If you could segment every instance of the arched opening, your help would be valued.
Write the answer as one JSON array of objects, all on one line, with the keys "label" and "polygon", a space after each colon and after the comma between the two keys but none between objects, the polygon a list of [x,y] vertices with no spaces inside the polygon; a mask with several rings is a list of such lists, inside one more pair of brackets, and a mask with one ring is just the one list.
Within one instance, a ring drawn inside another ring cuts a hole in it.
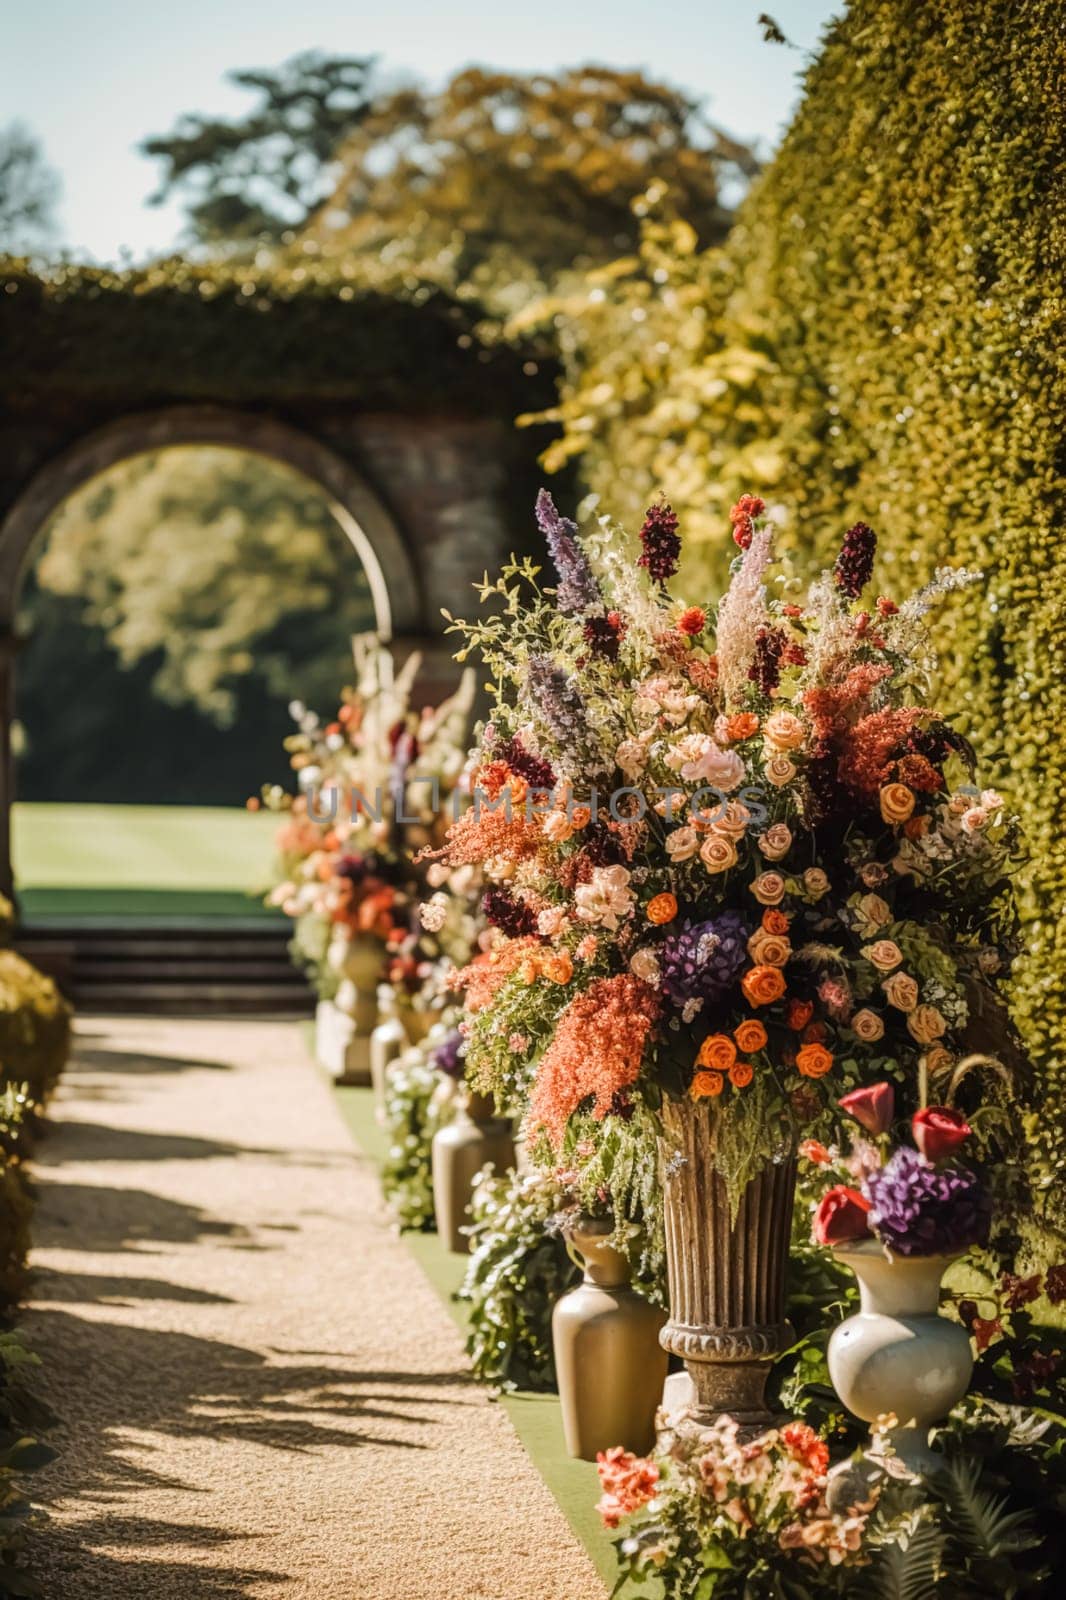
[{"label": "arched opening", "polygon": [[188,410],[129,419],[83,441],[31,484],[5,524],[0,589],[17,638],[14,697],[15,880],[26,921],[90,914],[252,911],[255,860],[268,849],[268,834],[240,809],[249,791],[281,774],[288,699],[316,699],[345,676],[351,632],[373,631],[386,636],[409,624],[416,593],[405,550],[388,515],[348,467],[311,439],[269,419]]}]

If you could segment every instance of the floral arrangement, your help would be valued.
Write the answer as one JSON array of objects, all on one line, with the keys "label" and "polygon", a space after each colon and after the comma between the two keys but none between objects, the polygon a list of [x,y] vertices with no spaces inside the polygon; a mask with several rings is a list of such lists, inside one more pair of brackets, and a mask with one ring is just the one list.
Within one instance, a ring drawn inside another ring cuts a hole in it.
[{"label": "floral arrangement", "polygon": [[830,1171],[835,1167],[853,1182],[831,1186],[818,1204],[812,1223],[816,1243],[832,1246],[876,1238],[891,1256],[953,1256],[988,1241],[991,1219],[991,1196],[978,1175],[955,1159],[973,1132],[962,1113],[950,1107],[924,1106],[914,1113],[910,1126],[914,1144],[890,1149],[896,1097],[890,1082],[883,1082],[850,1092],[839,1102],[841,1109],[861,1127],[867,1137],[854,1138],[844,1156],[814,1140],[805,1141],[800,1150],[816,1167]]},{"label": "floral arrangement", "polygon": [[344,692],[336,718],[327,724],[299,701],[290,706],[298,731],[285,742],[299,787],[296,796],[272,785],[252,804],[285,813],[277,838],[280,879],[267,898],[295,921],[293,955],[309,970],[320,994],[328,998],[337,988],[337,970],[351,941],[372,941],[381,947],[384,977],[408,1001],[423,989],[435,961],[455,961],[468,931],[458,902],[450,922],[431,931],[419,926],[414,912],[425,883],[410,864],[413,851],[433,838],[462,775],[473,686],[469,673],[457,694],[437,708],[413,712],[410,701],[421,658],[411,655],[400,673],[394,673],[391,655],[374,637],[355,640],[357,682]]},{"label": "floral arrangement", "polygon": [[597,1462],[603,1493],[597,1509],[609,1529],[625,1528],[618,1548],[623,1571],[635,1577],[661,1576],[667,1595],[738,1597],[806,1592],[788,1589],[789,1573],[798,1585],[825,1567],[833,1570],[866,1561],[862,1536],[879,1492],[862,1487],[862,1501],[834,1511],[826,1501],[829,1450],[816,1432],[803,1422],[794,1422],[745,1443],[735,1423],[725,1417],[699,1437],[675,1438],[671,1447],[653,1460],[638,1458],[617,1447],[600,1455]]},{"label": "floral arrangement", "polygon": [[[1009,877],[1016,854],[1015,827],[994,790],[973,785],[973,751],[926,697],[935,660],[925,619],[936,599],[974,576],[945,569],[916,594],[861,603],[874,568],[875,534],[861,522],[846,532],[835,565],[804,589],[775,558],[773,524],[761,499],[745,494],[730,513],[739,554],[718,609],[671,596],[682,541],[676,517],[664,502],[647,511],[636,562],[606,519],[584,539],[542,491],[536,514],[556,572],[550,587],[530,559],[514,562],[480,594],[497,612],[473,623],[447,620],[489,667],[493,706],[475,757],[472,805],[449,829],[436,861],[483,868],[492,945],[457,977],[466,995],[467,1075],[511,1108],[524,1110],[541,1159],[552,1166],[573,1146],[595,1145],[614,1122],[650,1128],[663,1095],[702,1102],[714,1124],[717,1165],[734,1196],[759,1167],[836,1126],[836,1102],[851,1089],[885,1079],[914,1107],[919,1079],[940,1083],[980,1033],[983,1047],[1012,1048],[1001,991],[1014,951]],[[613,1202],[624,1204],[621,1181],[610,1182]]]}]

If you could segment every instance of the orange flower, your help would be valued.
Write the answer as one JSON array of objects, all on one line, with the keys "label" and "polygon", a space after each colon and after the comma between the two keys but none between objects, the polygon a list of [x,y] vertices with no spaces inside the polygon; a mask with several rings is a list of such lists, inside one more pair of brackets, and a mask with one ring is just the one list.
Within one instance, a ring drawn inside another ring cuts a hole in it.
[{"label": "orange flower", "polygon": [[796,1066],[801,1075],[811,1078],[821,1078],[833,1067],[833,1056],[822,1044],[813,1043],[803,1046],[797,1053]]},{"label": "orange flower", "polygon": [[683,611],[677,622],[677,628],[680,633],[691,637],[697,635],[703,631],[706,623],[706,615],[702,608],[696,606],[692,606]]},{"label": "orange flower", "polygon": [[706,1037],[701,1044],[697,1058],[697,1065],[702,1068],[709,1068],[719,1072],[726,1072],[736,1060],[736,1047],[731,1039],[723,1034],[714,1034]]},{"label": "orange flower", "polygon": [[656,925],[666,924],[671,921],[677,916],[678,904],[676,897],[671,892],[664,892],[653,897],[645,910],[649,921]]},{"label": "orange flower", "polygon": [[724,1079],[722,1073],[715,1071],[705,1071],[697,1072],[691,1083],[689,1092],[692,1099],[697,1100],[704,1098],[716,1097],[722,1093],[724,1086]]},{"label": "orange flower", "polygon": [[573,976],[573,962],[569,951],[564,949],[557,952],[549,952],[544,955],[540,966],[544,976],[554,983],[564,985],[569,983]]},{"label": "orange flower", "polygon": [[826,1026],[821,1022],[816,1021],[808,1024],[802,1031],[801,1038],[803,1044],[823,1044],[827,1036]]},{"label": "orange flower", "polygon": [[758,1019],[752,1018],[744,1021],[734,1031],[734,1038],[739,1049],[748,1054],[756,1052],[764,1048],[768,1041],[767,1031]]},{"label": "orange flower", "polygon": [[782,997],[786,989],[785,979],[779,968],[766,965],[757,965],[749,970],[743,977],[741,985],[743,993],[750,1004],[755,1007],[770,1004]]},{"label": "orange flower", "polygon": [[768,908],[763,911],[761,921],[762,927],[769,933],[776,935],[784,935],[788,933],[790,922],[790,916],[776,908]]},{"label": "orange flower", "polygon": [[731,742],[737,742],[751,737],[759,728],[759,717],[752,712],[743,712],[729,718],[726,726],[727,736]]},{"label": "orange flower", "polygon": [[909,818],[903,825],[903,831],[906,837],[913,840],[924,836],[929,830],[929,818],[924,815],[917,815]]},{"label": "orange flower", "polygon": [[793,998],[789,1003],[786,1014],[786,1023],[789,1028],[797,1032],[802,1032],[813,1016],[814,1007],[812,1002]]},{"label": "orange flower", "polygon": [[732,1085],[739,1089],[747,1087],[751,1082],[754,1074],[751,1063],[747,1061],[737,1061],[729,1070],[729,1078]]}]

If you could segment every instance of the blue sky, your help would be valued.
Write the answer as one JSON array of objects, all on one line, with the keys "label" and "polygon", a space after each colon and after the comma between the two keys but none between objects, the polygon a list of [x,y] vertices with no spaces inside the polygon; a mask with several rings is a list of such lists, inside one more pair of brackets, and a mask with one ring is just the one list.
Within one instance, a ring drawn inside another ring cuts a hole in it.
[{"label": "blue sky", "polygon": [[182,222],[178,205],[150,209],[144,202],[154,185],[155,164],[136,154],[136,143],[147,134],[168,131],[181,111],[194,110],[224,115],[240,111],[247,99],[222,80],[230,67],[274,65],[295,52],[314,47],[337,53],[380,55],[386,68],[436,82],[471,61],[516,70],[546,69],[593,59],[617,66],[639,66],[708,98],[715,119],[735,134],[775,142],[794,104],[805,54],[764,43],[756,19],[764,6],[806,54],[816,45],[824,23],[841,9],[842,0],[674,0],[658,7],[645,0],[545,0],[520,8],[507,0],[394,0],[390,6],[379,0],[181,0],[177,5],[141,0],[42,0],[13,8],[5,18],[0,66],[0,122],[18,118],[35,131],[64,184],[60,216],[64,244],[78,255],[111,261],[127,250],[137,259],[172,245]]}]

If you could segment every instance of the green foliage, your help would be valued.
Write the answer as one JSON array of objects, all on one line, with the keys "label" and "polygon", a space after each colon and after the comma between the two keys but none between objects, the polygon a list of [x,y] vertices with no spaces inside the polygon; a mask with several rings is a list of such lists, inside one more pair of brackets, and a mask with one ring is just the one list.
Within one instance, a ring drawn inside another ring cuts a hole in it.
[{"label": "green foliage", "polygon": [[428,1063],[424,1049],[415,1046],[389,1067],[384,1120],[390,1146],[381,1168],[382,1186],[386,1201],[401,1230],[434,1231],[435,1223],[431,1160],[432,1137],[450,1114],[445,1092],[447,1081]]},{"label": "green foliage", "polygon": [[35,1355],[25,1347],[17,1333],[0,1332],[0,1597],[35,1597],[41,1592],[24,1567],[26,1535],[43,1520],[26,1495],[21,1479],[54,1459],[55,1452],[35,1437],[55,1420],[34,1396],[24,1381],[28,1373],[39,1364]]},{"label": "green foliage", "polygon": [[[851,0],[807,74],[805,98],[777,156],[750,194],[724,252],[702,252],[683,230],[649,229],[640,260],[623,262],[576,298],[561,335],[568,372],[558,413],[567,431],[551,463],[579,456],[586,480],[613,513],[631,511],[663,487],[702,546],[691,555],[717,573],[731,551],[725,508],[741,487],[797,508],[786,537],[814,568],[834,549],[843,530],[861,516],[880,534],[879,585],[886,594],[926,578],[943,559],[985,572],[984,597],[952,597],[940,617],[939,703],[993,762],[1025,825],[1031,864],[1020,882],[1026,950],[1016,985],[1016,1014],[1055,1107],[1066,1084],[1066,839],[1059,812],[1066,781],[1066,677],[1061,670],[1066,584],[1061,437],[1066,401],[1060,335],[1066,269],[1066,153],[1061,89],[1066,62],[1063,15],[1054,0]],[[1066,1149],[1066,1130],[1059,1110],[1034,1130],[1043,1145]]]},{"label": "green foliage", "polygon": [[487,1168],[474,1188],[470,1205],[472,1256],[459,1297],[470,1303],[467,1351],[477,1378],[509,1389],[548,1390],[556,1388],[551,1322],[555,1301],[582,1277],[570,1256],[560,1229],[551,1225],[565,1202],[564,1190],[550,1177],[536,1173],[496,1176]]},{"label": "green foliage", "polygon": [[42,1109],[56,1084],[69,1054],[70,1040],[70,1009],[52,980],[11,949],[0,949],[0,1083],[24,1085],[27,1099],[36,1111]]},{"label": "green foliage", "polygon": [[170,135],[150,137],[141,144],[142,153],[165,163],[160,185],[151,203],[160,204],[177,191],[187,200],[192,236],[211,245],[264,239],[279,242],[290,230],[300,227],[330,191],[334,152],[367,112],[373,58],[331,57],[314,50],[293,56],[276,69],[235,71],[227,74],[228,82],[259,96],[253,108],[232,122],[192,113],[182,116]]},{"label": "green foliage", "polygon": [[309,702],[328,700],[350,661],[350,636],[374,625],[366,572],[334,518],[325,492],[282,464],[228,448],[200,446],[171,449],[121,462],[70,495],[49,525],[36,576],[41,589],[87,602],[86,622],[99,624],[125,667],[152,657],[155,693],[168,705],[192,703],[226,727],[233,723],[241,680],[255,674],[275,697],[290,700],[296,687]]},{"label": "green foliage", "polygon": [[0,251],[20,251],[39,247],[49,242],[55,233],[55,209],[60,189],[58,177],[46,163],[40,144],[24,125],[15,122],[0,130]]},{"label": "green foliage", "polygon": [[606,261],[635,244],[640,223],[632,210],[647,184],[650,163],[704,243],[723,237],[730,214],[722,199],[723,184],[749,178],[757,166],[752,151],[708,122],[696,101],[638,72],[588,66],[553,74],[511,74],[470,67],[436,92],[412,85],[378,98],[339,152],[340,173],[333,195],[315,216],[312,233],[325,249],[360,261],[379,281],[430,280],[481,299],[495,314],[517,305],[561,274]]}]

